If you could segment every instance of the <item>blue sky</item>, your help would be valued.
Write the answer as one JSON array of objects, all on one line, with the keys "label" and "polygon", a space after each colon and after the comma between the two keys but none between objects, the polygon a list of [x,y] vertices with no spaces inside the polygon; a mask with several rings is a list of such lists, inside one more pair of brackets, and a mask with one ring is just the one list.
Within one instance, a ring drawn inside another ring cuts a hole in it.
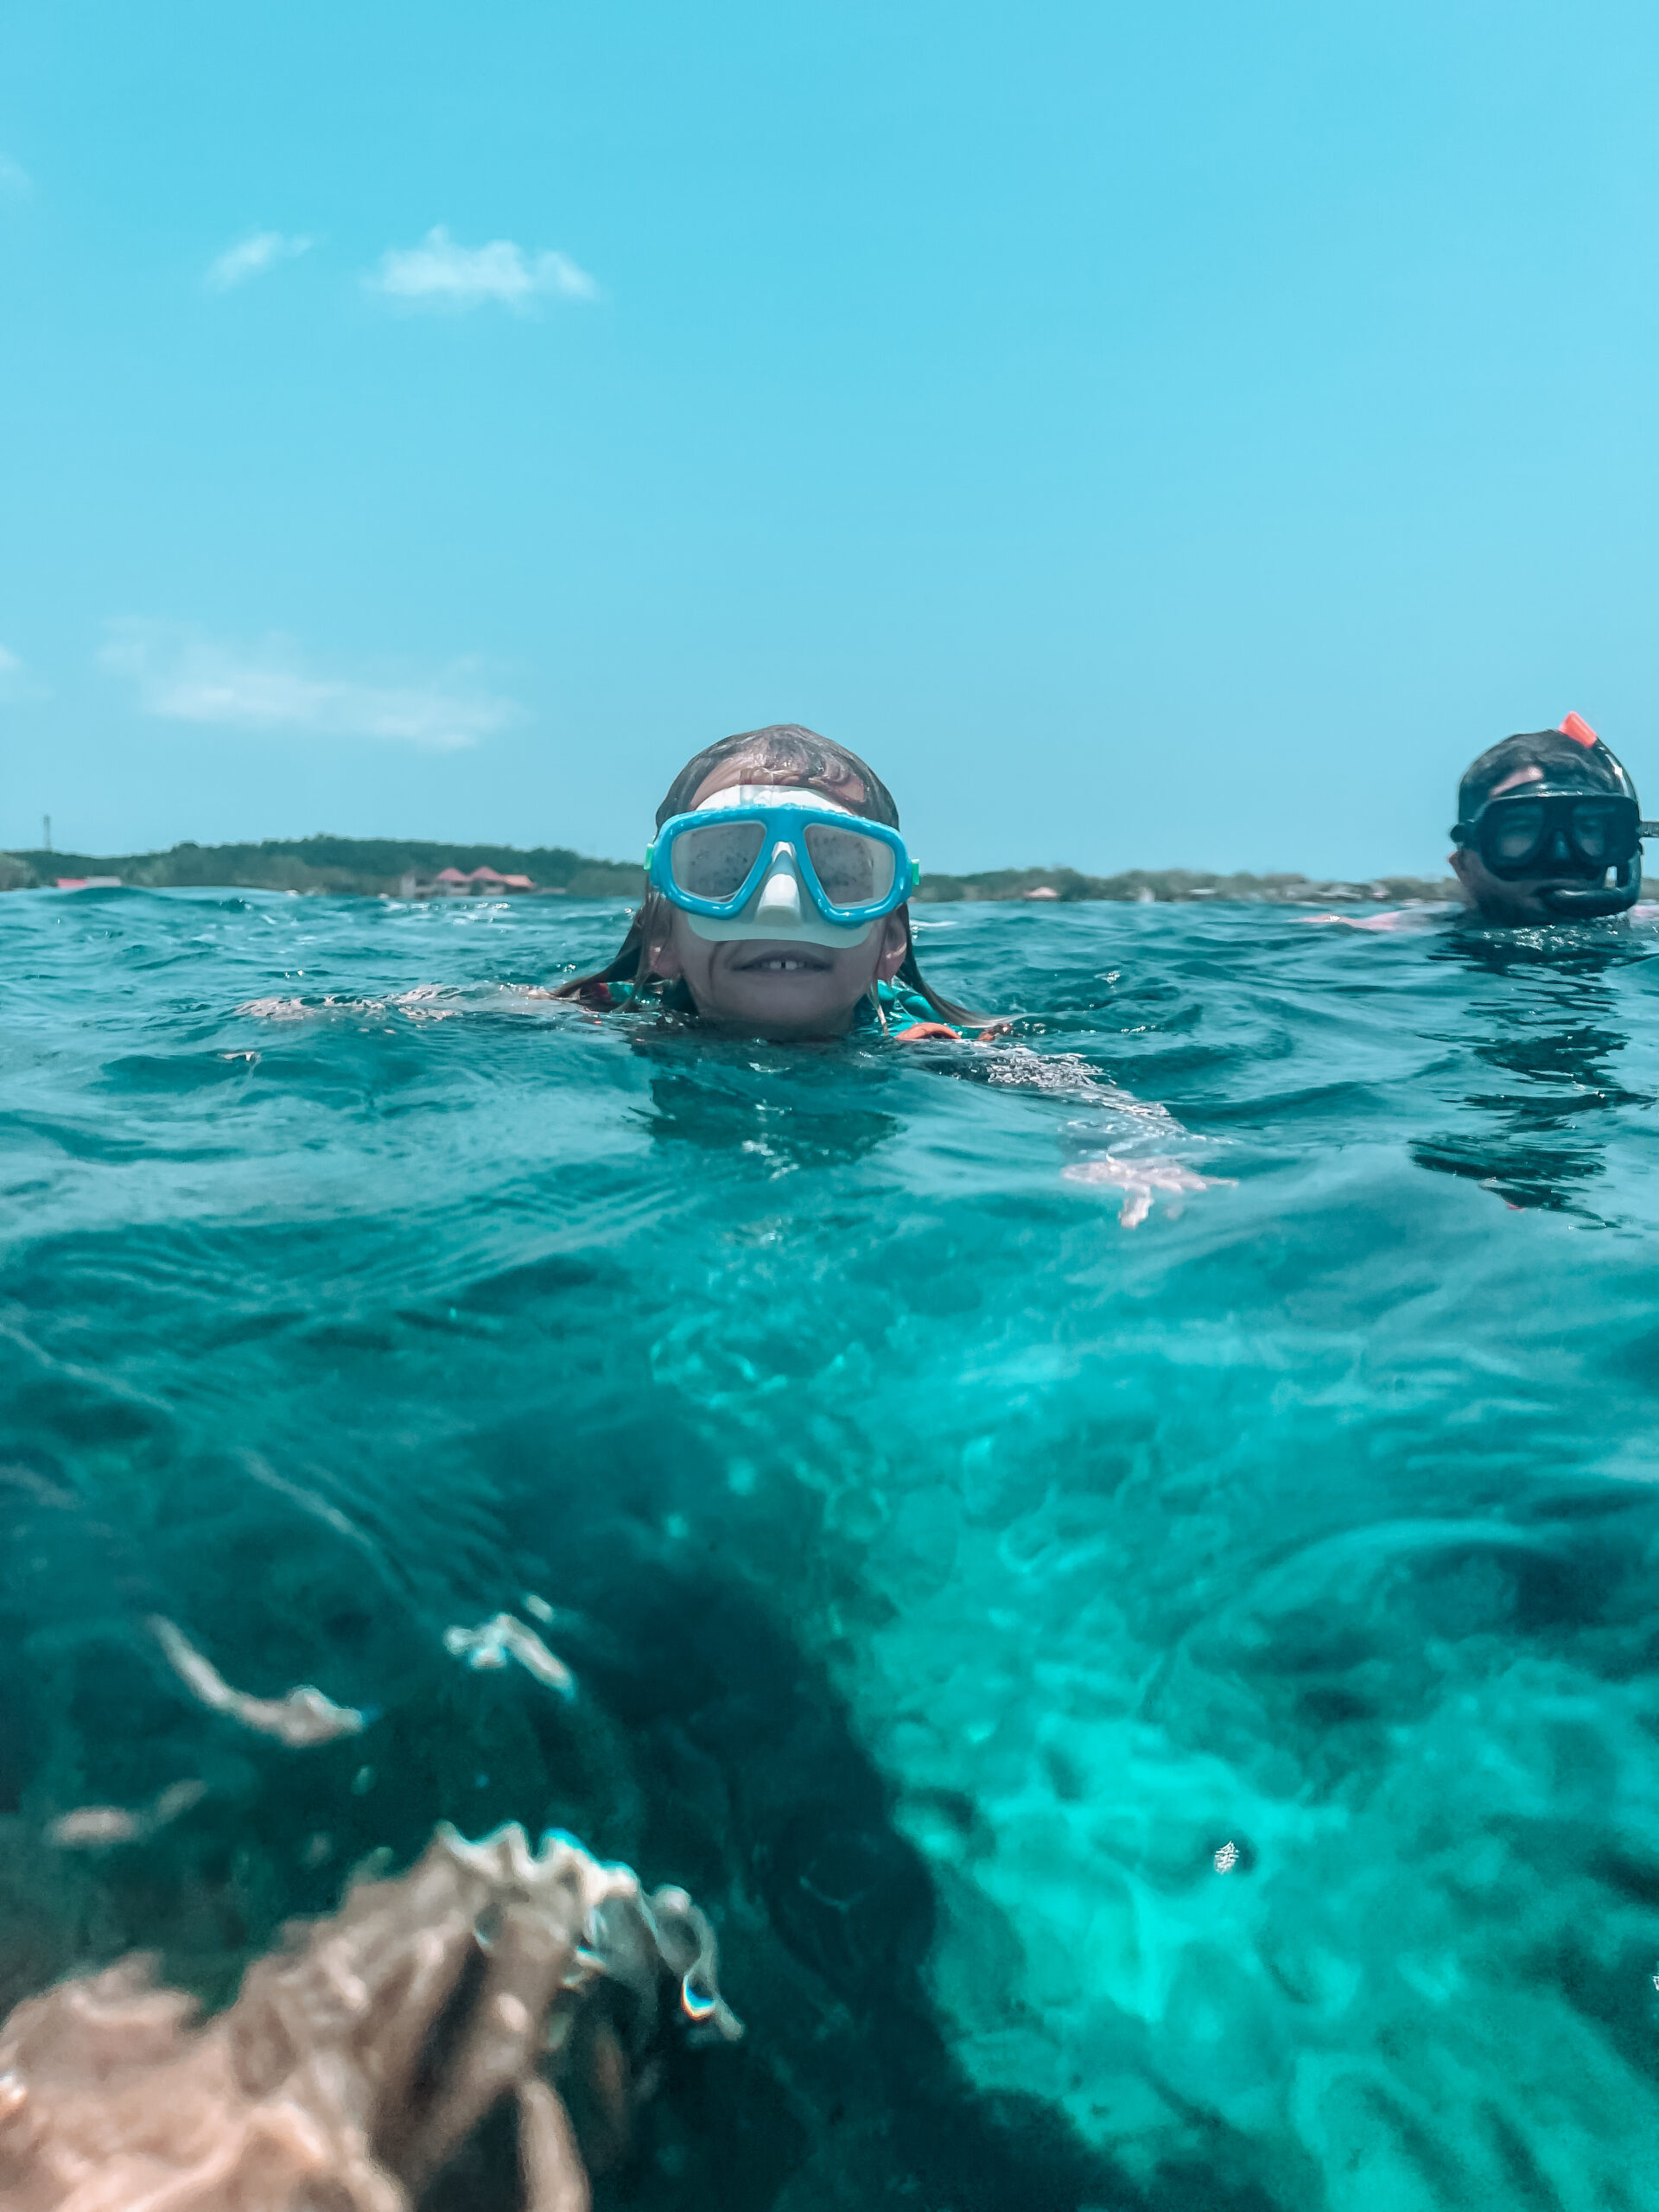
[{"label": "blue sky", "polygon": [[0,39],[0,842],[105,851],[319,830],[551,842],[632,855],[673,770],[710,737],[773,719],[801,719],[865,751],[894,787],[923,863],[1439,869],[1458,770],[1495,737],[1584,712],[1659,802],[1656,362],[1659,358],[1659,16],[1635,5],[980,5],[966,0],[571,6],[13,0]]}]

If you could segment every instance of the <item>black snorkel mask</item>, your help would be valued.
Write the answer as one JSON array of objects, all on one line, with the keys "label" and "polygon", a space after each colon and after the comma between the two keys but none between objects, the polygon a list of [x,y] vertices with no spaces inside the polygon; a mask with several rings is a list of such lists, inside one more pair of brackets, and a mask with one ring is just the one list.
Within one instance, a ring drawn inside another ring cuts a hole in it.
[{"label": "black snorkel mask", "polygon": [[1630,910],[1641,894],[1643,837],[1659,836],[1659,824],[1643,821],[1635,789],[1622,765],[1575,715],[1561,726],[1562,734],[1595,752],[1617,780],[1616,788],[1586,786],[1571,772],[1545,766],[1537,780],[1484,801],[1453,826],[1451,834],[1456,845],[1477,852],[1489,873],[1502,882],[1542,877],[1580,879],[1539,891],[1539,899],[1551,914],[1565,920],[1605,918]]},{"label": "black snorkel mask", "polygon": [[1455,843],[1477,851],[1489,872],[1501,881],[1516,881],[1539,876],[1579,876],[1583,884],[1545,889],[1538,895],[1550,912],[1567,918],[1593,918],[1624,912],[1637,901],[1642,883],[1642,836],[1659,834],[1659,826],[1642,822],[1634,796],[1538,791],[1535,788],[1489,801],[1472,822],[1457,823],[1452,832]]}]

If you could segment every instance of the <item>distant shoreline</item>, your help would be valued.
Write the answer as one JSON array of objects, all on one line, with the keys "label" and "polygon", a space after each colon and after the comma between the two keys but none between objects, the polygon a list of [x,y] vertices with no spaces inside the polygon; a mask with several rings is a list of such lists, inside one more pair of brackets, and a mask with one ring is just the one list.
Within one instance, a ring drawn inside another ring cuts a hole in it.
[{"label": "distant shoreline", "polygon": [[[638,899],[644,886],[639,866],[587,857],[569,849],[446,844],[424,841],[358,840],[318,836],[301,840],[203,847],[188,842],[158,853],[105,857],[40,850],[0,853],[0,891],[104,884],[152,888],[247,888],[297,893],[416,898],[537,896]],[[1452,880],[1392,876],[1360,880],[1171,869],[1133,870],[1102,878],[1059,866],[963,873],[925,872],[914,899],[920,904],[980,901],[1179,903],[1213,899],[1280,904],[1377,901],[1397,905],[1435,903],[1456,895]]]}]

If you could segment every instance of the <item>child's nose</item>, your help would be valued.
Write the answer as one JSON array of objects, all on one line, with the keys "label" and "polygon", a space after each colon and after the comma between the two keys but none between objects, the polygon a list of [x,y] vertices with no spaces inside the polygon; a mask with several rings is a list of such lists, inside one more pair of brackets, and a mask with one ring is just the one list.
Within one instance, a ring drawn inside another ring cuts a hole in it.
[{"label": "child's nose", "polygon": [[755,919],[799,925],[803,918],[798,880],[791,848],[781,841],[774,849],[768,874],[762,887],[755,911]]}]

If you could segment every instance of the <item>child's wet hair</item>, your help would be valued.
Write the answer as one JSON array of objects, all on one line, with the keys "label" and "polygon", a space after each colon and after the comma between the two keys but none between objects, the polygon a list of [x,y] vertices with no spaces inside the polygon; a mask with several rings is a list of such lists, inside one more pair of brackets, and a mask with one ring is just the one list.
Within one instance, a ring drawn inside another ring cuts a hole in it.
[{"label": "child's wet hair", "polygon": [[899,826],[898,808],[884,783],[857,754],[800,725],[774,725],[721,739],[696,754],[678,773],[656,812],[658,829],[677,814],[692,810],[701,785],[718,769],[737,760],[748,762],[771,777],[783,777],[796,784],[817,785],[850,810],[897,830]]},{"label": "child's wet hair", "polygon": [[[735,762],[754,769],[767,779],[816,787],[842,807],[897,830],[900,825],[897,805],[881,779],[853,751],[799,725],[780,724],[725,737],[694,756],[677,775],[656,812],[657,829],[673,817],[693,810],[699,790],[715,771]],[[661,987],[659,980],[643,971],[649,942],[665,931],[672,909],[649,886],[620,948],[607,967],[561,985],[556,995],[603,1003],[607,985],[627,981],[639,992]],[[924,999],[941,1021],[955,1026],[973,1026],[984,1018],[942,996],[925,980],[917,960],[906,910],[899,909],[906,931],[906,951],[896,979]]]}]

